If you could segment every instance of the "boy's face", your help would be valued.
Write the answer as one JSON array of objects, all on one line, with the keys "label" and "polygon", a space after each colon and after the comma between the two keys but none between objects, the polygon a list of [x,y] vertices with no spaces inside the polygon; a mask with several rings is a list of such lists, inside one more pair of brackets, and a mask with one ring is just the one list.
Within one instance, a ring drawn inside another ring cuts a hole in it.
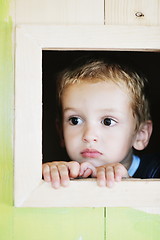
[{"label": "boy's face", "polygon": [[131,107],[131,103],[125,87],[123,89],[111,82],[108,83],[104,82],[92,83],[84,82],[86,83],[75,84],[66,88],[62,95],[63,128],[64,141],[66,149],[71,160],[77,161],[81,163],[86,161],[91,163],[96,167],[109,163],[115,163],[120,162],[127,157],[134,143],[136,136],[135,128],[136,124],[133,115]]}]

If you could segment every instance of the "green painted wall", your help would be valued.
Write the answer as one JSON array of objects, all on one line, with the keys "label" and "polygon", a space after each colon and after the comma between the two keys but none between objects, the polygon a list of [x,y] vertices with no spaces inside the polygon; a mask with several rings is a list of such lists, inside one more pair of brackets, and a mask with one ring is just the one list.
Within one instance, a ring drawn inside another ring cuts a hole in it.
[{"label": "green painted wall", "polygon": [[141,212],[137,210],[126,208],[110,208],[106,209],[102,208],[48,208],[44,209],[36,208],[13,208],[13,143],[14,105],[14,70],[12,33],[13,29],[12,20],[9,15],[10,1],[8,0],[0,0],[0,240],[63,240],[101,240],[105,239],[110,240],[117,240],[121,239],[126,240],[130,239],[143,240],[158,240],[160,235],[160,216]]},{"label": "green painted wall", "polygon": [[157,215],[146,213],[142,211],[137,210],[130,208],[108,208],[108,211],[106,224],[107,240],[120,240],[118,239],[127,240],[159,240],[160,238],[160,215]]},{"label": "green painted wall", "polygon": [[12,221],[12,214],[13,210],[12,205],[12,196],[13,186],[12,188],[13,180],[13,148],[12,144],[13,126],[13,70],[12,47],[12,40],[11,36],[12,32],[12,23],[11,19],[8,14],[9,10],[9,2],[7,1],[0,0],[0,239],[4,239],[9,240],[12,236],[12,230],[13,226]]}]

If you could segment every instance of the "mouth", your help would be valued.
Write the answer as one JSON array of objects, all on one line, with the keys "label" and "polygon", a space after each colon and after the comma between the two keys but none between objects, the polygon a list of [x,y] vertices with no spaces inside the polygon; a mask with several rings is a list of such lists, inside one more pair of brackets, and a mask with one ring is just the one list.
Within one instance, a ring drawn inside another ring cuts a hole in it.
[{"label": "mouth", "polygon": [[95,149],[86,149],[81,152],[82,157],[87,158],[97,158],[101,156],[103,154]]}]

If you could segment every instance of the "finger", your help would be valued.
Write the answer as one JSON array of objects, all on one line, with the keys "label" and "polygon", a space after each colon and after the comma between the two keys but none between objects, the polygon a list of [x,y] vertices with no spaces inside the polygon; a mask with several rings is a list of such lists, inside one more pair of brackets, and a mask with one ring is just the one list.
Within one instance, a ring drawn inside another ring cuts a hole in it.
[{"label": "finger", "polygon": [[101,167],[97,168],[97,183],[100,187],[104,187],[106,184],[105,168]]},{"label": "finger", "polygon": [[111,188],[112,187],[113,187],[115,181],[114,176],[115,172],[114,174],[114,168],[112,166],[108,166],[106,169],[106,176],[107,182],[107,186]]},{"label": "finger", "polygon": [[75,178],[79,176],[80,166],[81,165],[77,162],[73,161],[68,163],[67,164],[69,171],[69,177],[71,178]]},{"label": "finger", "polygon": [[87,168],[88,164],[87,162],[84,162],[80,164],[79,176],[82,177],[83,177],[83,175]]},{"label": "finger", "polygon": [[123,177],[129,177],[127,169],[121,164],[117,164],[119,165],[116,165],[114,170],[115,172],[115,179],[117,182],[121,181]]},{"label": "finger", "polygon": [[88,168],[85,170],[84,169],[83,175],[80,175],[84,178],[86,178],[90,176],[92,172],[92,170]]},{"label": "finger", "polygon": [[56,189],[60,187],[60,181],[59,172],[57,166],[53,165],[50,166],[50,170],[51,178],[52,186]]},{"label": "finger", "polygon": [[58,165],[58,168],[60,180],[61,185],[65,187],[69,185],[69,180],[70,182],[69,175],[69,171],[67,165],[63,164],[62,165]]},{"label": "finger", "polygon": [[42,173],[43,177],[46,182],[50,182],[51,181],[50,172],[50,168],[47,164],[43,164],[42,167]]},{"label": "finger", "polygon": [[91,174],[92,177],[96,177],[96,169],[92,164],[87,162],[83,162],[80,166],[80,169],[79,176],[85,177],[89,177]]},{"label": "finger", "polygon": [[119,182],[123,179],[122,178],[124,171],[120,165],[116,165],[118,166],[115,166],[114,170],[115,174],[115,181]]}]

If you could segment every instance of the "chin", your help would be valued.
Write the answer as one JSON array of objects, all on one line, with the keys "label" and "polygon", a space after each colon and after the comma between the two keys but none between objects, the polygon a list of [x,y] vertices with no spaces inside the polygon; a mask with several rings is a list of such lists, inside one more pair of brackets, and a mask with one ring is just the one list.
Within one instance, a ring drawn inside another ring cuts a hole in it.
[{"label": "chin", "polygon": [[87,162],[91,163],[94,167],[99,167],[105,164],[106,163],[103,163],[100,161],[93,158],[91,158],[83,160],[83,162]]}]

